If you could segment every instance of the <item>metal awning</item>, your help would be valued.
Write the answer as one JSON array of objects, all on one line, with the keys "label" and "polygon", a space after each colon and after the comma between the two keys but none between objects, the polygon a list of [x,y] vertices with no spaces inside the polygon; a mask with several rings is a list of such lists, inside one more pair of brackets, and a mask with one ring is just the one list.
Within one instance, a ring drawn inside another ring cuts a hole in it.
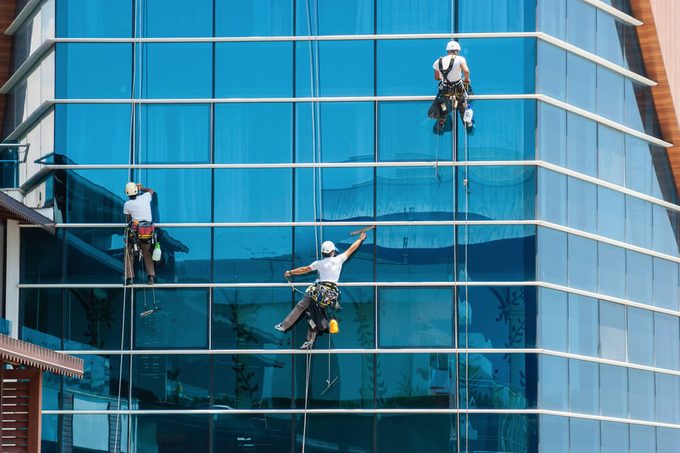
[{"label": "metal awning", "polygon": [[83,374],[83,360],[79,358],[57,352],[26,342],[9,337],[4,335],[0,335],[0,362],[6,362],[18,365],[33,367],[42,370],[65,376],[82,378]]},{"label": "metal awning", "polygon": [[50,219],[42,215],[27,207],[7,194],[0,191],[0,218],[15,220],[40,226],[43,229],[51,234],[55,234],[55,225]]}]

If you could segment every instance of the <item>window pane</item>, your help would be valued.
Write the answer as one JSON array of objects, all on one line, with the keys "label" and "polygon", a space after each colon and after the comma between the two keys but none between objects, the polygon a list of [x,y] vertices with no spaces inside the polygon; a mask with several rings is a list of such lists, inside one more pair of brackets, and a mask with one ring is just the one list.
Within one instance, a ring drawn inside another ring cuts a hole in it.
[{"label": "window pane", "polygon": [[623,123],[624,119],[624,83],[623,76],[598,65],[597,72],[597,113],[618,123]]},{"label": "window pane", "polygon": [[626,151],[626,186],[631,189],[647,194],[651,194],[652,164],[649,144],[641,139],[627,135],[625,139]]},{"label": "window pane", "polygon": [[598,196],[598,207],[597,212],[598,230],[598,234],[613,239],[621,241],[625,241],[625,222],[620,221],[625,217],[625,195],[619,192],[598,186],[597,190]]},{"label": "window pane", "polygon": [[374,0],[347,0],[342,2],[328,2],[322,1],[304,2],[300,1],[296,2],[297,15],[296,20],[296,35],[327,35],[350,34],[372,34],[374,30]]},{"label": "window pane", "polygon": [[601,424],[601,436],[602,447],[599,453],[616,453],[627,452],[629,447],[628,437],[629,429],[627,424],[607,422],[603,421]]},{"label": "window pane", "polygon": [[626,337],[626,331],[625,306],[600,300],[600,317],[599,321],[600,327],[600,353],[601,357],[609,359],[624,361],[626,360]]},{"label": "window pane", "polygon": [[545,288],[538,288],[539,300],[538,311],[539,337],[538,346],[546,349],[550,349],[558,351],[568,351],[567,345],[568,319],[568,298],[567,293]]},{"label": "window pane", "polygon": [[[55,197],[55,219],[59,219],[65,223],[117,223],[124,222],[123,205],[123,182],[128,180],[128,170],[108,169],[110,170],[68,170],[56,175],[53,180]],[[146,180],[144,185],[148,185]]]},{"label": "window pane", "polygon": [[384,385],[378,387],[377,398],[379,408],[448,408],[455,407],[455,398],[456,372],[455,355],[445,354],[382,354],[377,356],[377,372],[382,378]]},{"label": "window pane", "polygon": [[[285,451],[290,450],[293,430],[293,414],[274,414],[268,413],[266,417],[257,415],[248,414],[240,415],[224,414],[212,415],[213,419],[212,438],[213,452],[236,451],[248,444],[245,448],[268,449],[272,451]],[[312,425],[311,420],[313,416],[309,415],[308,418],[310,435]],[[236,2],[241,5],[250,2]]]},{"label": "window pane", "polygon": [[[374,49],[375,43],[371,41],[357,40],[355,41],[324,41],[318,42],[318,65],[316,60],[317,52],[313,49],[311,71],[319,74],[314,76],[314,93],[321,96],[370,96],[374,94]],[[310,96],[311,92],[310,81],[310,60],[308,44],[304,42],[296,42],[295,90],[296,96]],[[242,54],[249,62],[252,58],[253,48]],[[241,77],[252,80],[252,72],[242,72]],[[258,84],[252,86],[257,89],[257,93],[262,93],[262,86]],[[271,77],[265,72],[266,77],[261,81],[269,83]],[[287,63],[282,67],[287,67]]]},{"label": "window pane", "polygon": [[569,352],[582,355],[598,356],[598,305],[597,300],[583,296],[569,294]]},{"label": "window pane", "polygon": [[[378,73],[376,79],[378,95],[429,95],[437,91],[437,82],[432,77],[433,72],[432,67],[433,61],[444,53],[441,40],[387,40],[377,41],[377,60],[376,65]],[[408,64],[399,64],[399,76],[395,77],[389,68],[393,68],[399,61],[404,62],[408,60]],[[464,50],[461,55],[467,57]]]},{"label": "window pane", "polygon": [[652,312],[645,310],[632,307],[627,307],[628,329],[628,360],[634,363],[653,366],[653,346],[654,330]]},{"label": "window pane", "polygon": [[655,364],[657,367],[676,370],[680,369],[680,325],[677,317],[659,313],[654,313],[654,330],[655,352]]},{"label": "window pane", "polygon": [[517,2],[513,0],[458,0],[458,23],[460,32],[490,32],[513,31],[535,31],[535,1],[529,1]]},{"label": "window pane", "polygon": [[568,42],[589,52],[596,53],[596,8],[586,3],[578,1],[567,1],[567,40]]},{"label": "window pane", "polygon": [[678,310],[678,264],[670,261],[659,258],[653,258],[654,286],[654,306],[675,310]]},{"label": "window pane", "polygon": [[538,451],[541,453],[569,453],[569,418],[565,417],[546,415],[539,415],[540,426],[539,433],[539,446]]},{"label": "window pane", "polygon": [[[213,0],[192,0],[191,7],[191,14],[177,14],[186,8],[186,2],[182,0],[139,0],[137,24],[140,28],[136,36],[153,37],[208,37],[213,35]],[[148,21],[147,17],[154,18]]]},{"label": "window pane", "polygon": [[538,158],[561,166],[565,166],[567,161],[566,138],[566,118],[567,114],[565,110],[539,101],[538,106],[538,143],[537,147],[538,151]]},{"label": "window pane", "polygon": [[132,359],[132,396],[139,409],[145,410],[174,408],[181,409],[204,408],[209,404],[210,370],[210,358],[206,355],[134,355]]},{"label": "window pane", "polygon": [[376,200],[377,218],[387,220],[453,220],[453,168],[440,168],[436,169],[419,167],[412,168],[401,167],[399,168],[376,168],[377,180],[377,195]]},{"label": "window pane", "polygon": [[574,418],[570,418],[570,438],[571,452],[586,453],[599,453],[600,449],[600,439],[599,426],[600,422],[596,420],[591,420]]},{"label": "window pane", "polygon": [[175,449],[179,451],[209,451],[209,415],[196,415],[174,414],[172,415],[135,415],[131,424],[134,429],[134,444],[138,451],[148,452],[170,450]]},{"label": "window pane", "polygon": [[[207,228],[169,228],[165,227],[156,229],[158,241],[161,246],[162,253],[160,261],[155,263],[156,275],[156,282],[160,283],[199,282],[210,282],[211,238],[211,230]],[[135,265],[139,270],[141,265]]]},{"label": "window pane", "polygon": [[[221,169],[215,170],[215,196],[220,198],[220,203],[216,203],[214,207],[215,222],[223,222],[292,221],[292,205],[285,200],[290,200],[292,195],[292,169],[266,169]],[[263,211],[262,206],[270,206],[267,210]],[[273,205],[270,200],[280,200]]]},{"label": "window pane", "polygon": [[377,20],[377,33],[446,33],[452,31],[451,16],[451,2],[415,2],[411,0],[377,0],[376,16]]},{"label": "window pane", "polygon": [[[536,372],[536,356],[532,354],[510,354],[506,356],[502,354],[461,354],[459,358],[460,364],[458,369],[461,394],[465,395],[465,399],[461,398],[461,408],[469,407],[483,409],[522,409],[536,407],[535,395],[533,388],[527,388],[527,381],[523,376],[532,375]],[[533,382],[528,385],[534,387]]]},{"label": "window pane", "polygon": [[626,250],[627,282],[627,298],[631,300],[649,304],[652,299],[652,284],[653,278],[652,274],[653,266],[651,256],[642,254],[628,250]]},{"label": "window pane", "polygon": [[[295,205],[295,219],[299,221],[311,221],[323,219],[337,221],[351,221],[372,220],[374,209],[374,168],[325,168],[318,170],[304,168],[296,170]],[[285,193],[287,186],[283,185],[280,189],[279,194]],[[271,219],[272,213],[268,212],[266,218]],[[408,204],[408,199],[403,201]],[[316,172],[316,181],[314,177]]]},{"label": "window pane", "polygon": [[132,0],[121,0],[112,2],[107,0],[58,0],[56,17],[57,23],[57,37],[95,37],[99,38],[118,37],[130,37],[132,33]]},{"label": "window pane", "polygon": [[654,374],[650,372],[633,369],[629,369],[629,392],[630,418],[650,421],[654,420],[654,398],[651,397],[654,395]]},{"label": "window pane", "polygon": [[[469,204],[468,220],[519,220],[535,218],[535,209],[536,167],[507,166],[503,167],[483,166],[481,167],[466,167],[458,170],[458,201],[459,211],[463,211],[462,216],[459,212],[458,218],[464,218],[466,203]],[[469,197],[466,201],[466,192],[463,188],[465,183],[466,178]]]},{"label": "window pane", "polygon": [[628,373],[627,368],[602,364],[600,366],[600,382],[599,386],[601,401],[601,414],[605,416],[625,418],[628,416]]},{"label": "window pane", "polygon": [[[215,44],[215,96],[219,98],[240,97],[291,97],[293,93],[292,65],[293,61],[293,44],[289,42],[224,42]],[[266,55],[266,59],[253,68],[253,55]],[[299,97],[303,95],[298,92]]]},{"label": "window pane", "polygon": [[680,377],[658,373],[655,376],[656,384],[655,388],[656,406],[656,422],[679,424],[680,422],[680,406],[677,404],[680,399]]},{"label": "window pane", "polygon": [[589,239],[573,235],[570,235],[568,239],[568,251],[569,255],[568,264],[569,286],[580,289],[591,291],[596,291],[597,287],[597,242]]},{"label": "window pane", "polygon": [[629,428],[630,434],[630,453],[644,453],[656,451],[656,429],[652,426],[648,426],[631,424]]},{"label": "window pane", "polygon": [[597,153],[596,149],[597,141],[597,127],[596,123],[590,120],[572,113],[567,113],[567,167],[575,171],[591,176],[597,176]]},{"label": "window pane", "polygon": [[[130,355],[102,355],[88,354],[78,356],[83,362],[84,374],[82,379],[65,377],[63,381],[64,387],[63,392],[59,397],[61,406],[53,409],[70,407],[83,410],[79,408],[97,408],[114,410],[118,407],[119,386],[120,384],[120,407],[123,411],[129,408],[128,391],[130,380]],[[113,424],[119,422],[119,429],[127,430],[122,417],[117,420],[116,415],[110,414]],[[94,414],[87,414],[82,417],[90,417]],[[108,439],[108,433],[103,435]],[[100,451],[108,451],[107,448]]]},{"label": "window pane", "polygon": [[[79,350],[99,349],[110,350],[121,349],[121,334],[126,335],[123,344],[123,348],[129,348],[129,325],[122,332],[122,320],[129,324],[129,294],[125,307],[125,313],[122,312],[123,293],[122,289],[86,288],[70,288],[64,291],[64,322],[67,327],[64,332],[64,349]],[[55,303],[54,299],[50,303]]]},{"label": "window pane", "polygon": [[601,242],[598,242],[598,260],[599,282],[599,292],[605,294],[617,297],[625,298],[626,264],[626,250],[622,248]]},{"label": "window pane", "polygon": [[245,2],[226,0],[215,0],[215,36],[285,36],[292,35],[293,13],[292,0],[252,0]]},{"label": "window pane", "polygon": [[[624,164],[625,160],[624,137],[623,133],[610,128],[598,124],[598,177],[607,181],[623,186],[624,182]],[[622,105],[620,110],[623,111]]]},{"label": "window pane", "polygon": [[63,309],[62,290],[50,288],[29,288],[20,290],[19,311],[19,320],[20,324],[19,339],[51,349],[62,350],[62,322],[53,322],[61,319]]},{"label": "window pane", "polygon": [[[21,246],[20,255],[20,283],[60,283],[62,279],[63,257],[63,241],[65,238],[65,234],[64,230],[59,231],[53,236],[41,229],[36,229],[20,228],[20,242]],[[44,259],[34,260],[30,258],[40,256]]]},{"label": "window pane", "polygon": [[567,284],[567,239],[568,235],[566,233],[548,228],[538,228],[538,235],[539,269],[539,276],[542,281],[565,285]]},{"label": "window pane", "polygon": [[[597,93],[596,74],[596,64],[572,53],[568,53],[567,58],[567,102],[590,112],[596,112],[596,97]],[[570,2],[570,4],[580,3],[582,2]]]},{"label": "window pane", "polygon": [[538,12],[538,30],[542,31],[555,37],[564,40],[566,39],[566,27],[567,17],[566,0],[537,0]]},{"label": "window pane", "polygon": [[569,374],[568,369],[568,360],[564,358],[541,354],[539,357],[538,406],[543,409],[566,411],[569,409],[568,404],[568,396],[569,392],[568,383]]},{"label": "window pane", "polygon": [[[341,445],[351,451],[364,452],[373,451],[374,445],[374,437],[375,417],[371,414],[307,414],[307,426],[305,451],[318,451],[329,447],[319,447],[315,449],[311,446],[322,445],[330,445],[337,446]],[[303,437],[300,433],[304,430],[304,414],[297,414],[295,420],[297,431],[295,448],[291,450],[289,445],[284,445],[279,449],[269,450],[278,452],[297,451],[302,451],[302,443]],[[264,451],[270,448],[270,444],[266,444]],[[337,428],[329,430],[329,425]],[[293,431],[289,428],[288,436]]]},{"label": "window pane", "polygon": [[78,43],[58,43],[56,47],[56,70],[59,75],[56,80],[56,97],[61,98],[113,98],[118,99],[131,98],[131,83],[132,45],[119,43],[108,44]]},{"label": "window pane", "polygon": [[[211,218],[211,187],[212,183],[211,170],[207,169],[141,169],[137,181],[142,182],[144,186],[152,188],[156,191],[152,205],[153,219],[155,223],[164,222],[209,222]],[[153,203],[157,203],[158,207],[157,216],[154,207]],[[177,210],[177,206],[182,206],[181,210]],[[127,180],[123,178],[118,181]],[[121,189],[115,191],[120,193]]]},{"label": "window pane", "polygon": [[624,28],[630,26],[617,20],[610,14],[601,10],[597,10],[597,54],[617,65],[624,65],[623,51],[624,47],[623,42]]},{"label": "window pane", "polygon": [[538,168],[539,195],[540,207],[539,205],[540,219],[563,225],[567,225],[567,176],[542,168]]},{"label": "window pane", "polygon": [[591,183],[574,178],[569,178],[567,183],[568,189],[568,226],[582,231],[595,233],[597,228],[597,186]]},{"label": "window pane", "polygon": [[595,363],[571,359],[569,362],[569,389],[570,411],[579,413],[594,414],[598,414],[599,410],[599,365]]},{"label": "window pane", "polygon": [[680,445],[680,430],[676,429],[658,427],[656,431],[657,439],[657,452],[662,452],[671,451],[677,448],[678,445]]},{"label": "window pane", "polygon": [[[211,98],[213,91],[213,69],[212,65],[213,53],[213,47],[211,43],[147,43],[141,45],[137,50],[138,55],[136,64],[142,68],[137,70],[135,86],[136,92],[144,98]],[[218,81],[221,74],[217,72]]]},{"label": "window pane", "polygon": [[[537,46],[538,58],[537,81],[536,91],[560,100],[566,100],[566,64],[567,52],[564,50],[538,39]],[[550,106],[555,110],[557,107]]]},{"label": "window pane", "polygon": [[652,219],[653,223],[652,228],[652,246],[653,250],[673,256],[678,256],[678,213],[655,204],[652,204]]}]

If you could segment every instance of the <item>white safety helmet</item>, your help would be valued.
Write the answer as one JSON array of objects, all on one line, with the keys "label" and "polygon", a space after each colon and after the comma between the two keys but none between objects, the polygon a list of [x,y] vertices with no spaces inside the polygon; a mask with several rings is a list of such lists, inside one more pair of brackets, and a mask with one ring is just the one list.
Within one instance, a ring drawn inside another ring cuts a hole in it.
[{"label": "white safety helmet", "polygon": [[459,51],[462,49],[461,48],[460,44],[456,41],[452,41],[449,41],[446,46],[446,51],[449,52],[455,51]]},{"label": "white safety helmet", "polygon": [[334,251],[337,251],[336,247],[332,241],[324,241],[321,245],[321,252],[324,254],[329,254]]},{"label": "white safety helmet", "polygon": [[128,182],[125,186],[125,192],[127,196],[136,196],[138,193],[138,185],[133,182]]}]

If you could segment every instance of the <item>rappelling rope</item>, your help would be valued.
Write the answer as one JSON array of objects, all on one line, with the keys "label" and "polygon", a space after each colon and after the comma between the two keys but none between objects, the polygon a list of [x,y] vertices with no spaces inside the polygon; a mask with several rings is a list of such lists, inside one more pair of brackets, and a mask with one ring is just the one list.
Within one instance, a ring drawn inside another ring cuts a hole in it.
[{"label": "rappelling rope", "polygon": [[469,380],[469,322],[470,318],[469,289],[468,246],[469,248],[469,209],[470,205],[469,201],[470,197],[469,182],[469,168],[468,164],[469,160],[468,151],[468,128],[463,123],[464,133],[465,161],[464,169],[465,173],[464,185],[465,193],[465,259],[465,314],[465,381],[466,386],[465,427],[465,451],[468,452],[469,432],[469,395],[470,391]]}]

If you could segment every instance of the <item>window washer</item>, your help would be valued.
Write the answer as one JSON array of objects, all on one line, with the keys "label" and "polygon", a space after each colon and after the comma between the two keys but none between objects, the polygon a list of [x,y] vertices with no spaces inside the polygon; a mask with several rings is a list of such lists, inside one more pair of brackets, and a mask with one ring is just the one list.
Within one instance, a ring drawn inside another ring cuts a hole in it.
[{"label": "window washer", "polygon": [[447,55],[437,59],[433,64],[435,80],[439,81],[437,97],[430,108],[429,116],[438,120],[437,126],[439,131],[443,128],[452,107],[452,97],[456,100],[453,108],[457,108],[465,126],[471,128],[473,124],[472,118],[473,112],[468,101],[468,96],[471,92],[470,85],[470,72],[465,57],[459,55],[462,46],[456,41],[449,41],[446,47]]},{"label": "window washer", "polygon": [[129,199],[124,203],[124,213],[127,217],[128,226],[126,239],[128,256],[125,260],[125,285],[133,284],[134,274],[134,259],[141,253],[144,261],[147,277],[147,284],[152,285],[155,281],[155,271],[152,256],[152,247],[155,242],[155,228],[152,222],[151,203],[154,191],[133,182],[128,182],[125,187],[125,192]]},{"label": "window washer", "polygon": [[[284,332],[291,328],[304,312],[308,312],[312,301],[323,306],[329,305],[339,307],[338,302],[339,293],[337,285],[343,265],[358,248],[367,237],[365,231],[361,231],[359,238],[344,252],[338,255],[334,243],[330,241],[323,242],[321,248],[323,259],[314,262],[309,265],[286,271],[283,276],[288,279],[293,275],[302,275],[314,271],[318,271],[318,277],[315,283],[306,289],[305,296],[296,305],[283,321],[275,326],[275,329]],[[307,339],[299,349],[309,349],[313,346],[318,330],[326,330],[327,326],[322,329],[317,329],[310,323],[307,335]],[[312,318],[315,313],[309,313]]]}]

